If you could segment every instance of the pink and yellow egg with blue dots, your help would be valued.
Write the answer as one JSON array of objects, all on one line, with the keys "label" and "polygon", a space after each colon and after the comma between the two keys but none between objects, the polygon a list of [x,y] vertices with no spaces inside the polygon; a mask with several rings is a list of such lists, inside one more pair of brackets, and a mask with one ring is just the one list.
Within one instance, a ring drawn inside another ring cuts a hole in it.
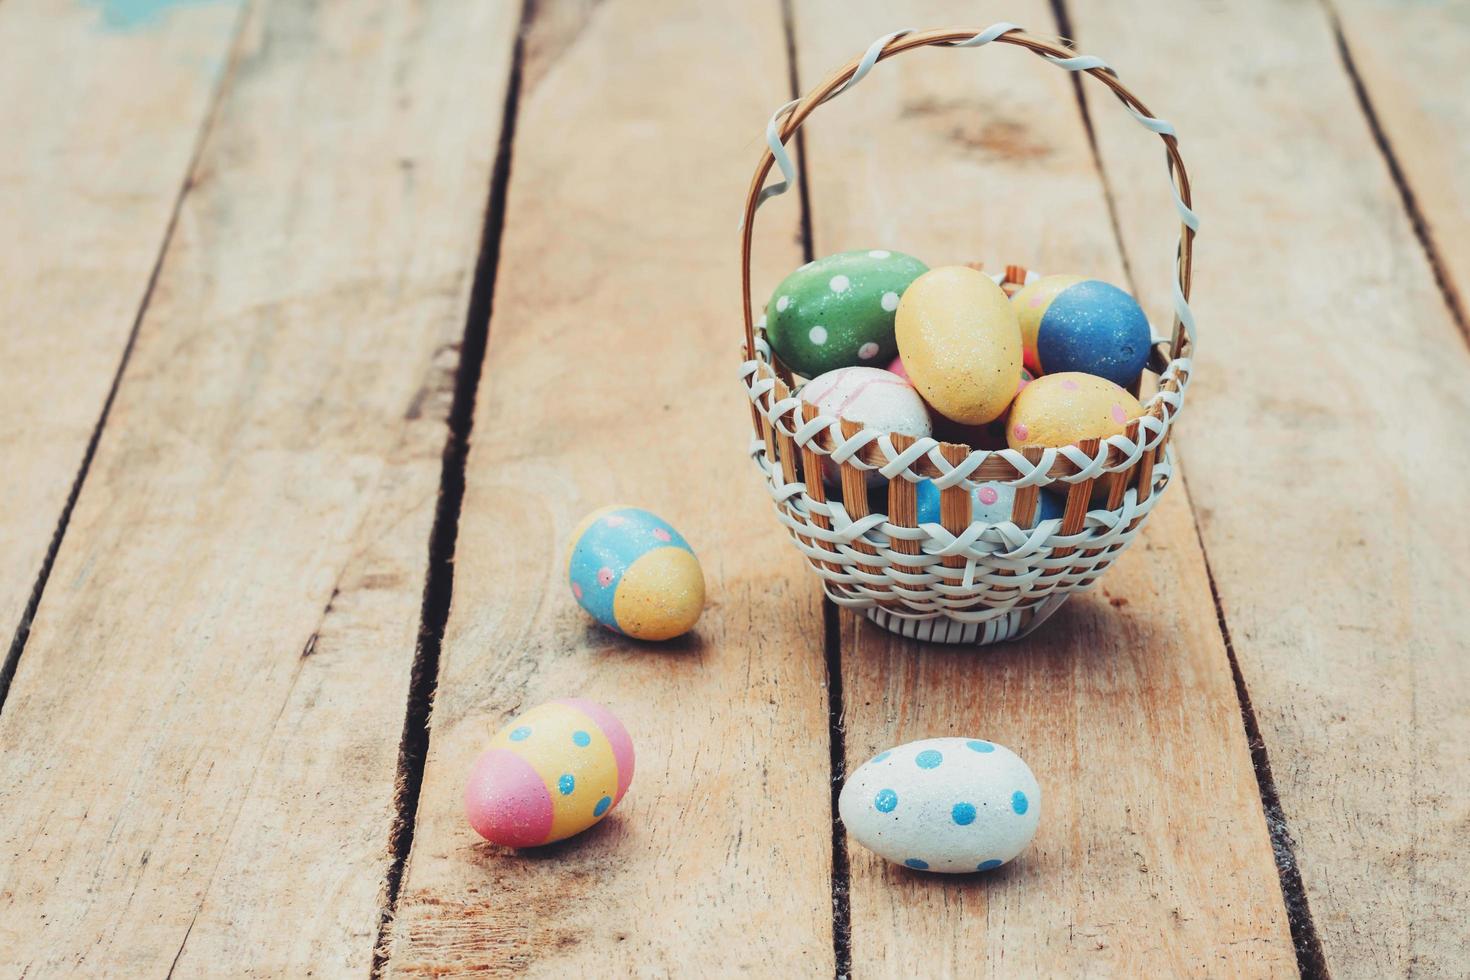
[{"label": "pink and yellow egg with blue dots", "polygon": [[705,590],[702,568],[686,540],[668,522],[644,509],[623,505],[613,505],[588,514],[573,532],[568,553],[568,575],[573,594],[581,607],[606,628],[638,639],[658,641],[678,637],[693,628],[703,609]]},{"label": "pink and yellow egg with blue dots", "polygon": [[1148,361],[1152,335],[1146,316],[1135,299],[1128,293],[1106,282],[1073,275],[1055,275],[1039,278],[1016,292],[1011,299],[1021,330],[1024,365],[1038,373],[1082,372],[1102,377],[1126,388],[1135,385]]},{"label": "pink and yellow egg with blue dots", "polygon": [[513,848],[534,847],[568,838],[596,824],[622,800],[634,776],[633,744],[623,724],[603,705],[584,699],[565,699],[542,704],[518,716],[498,732],[473,767],[464,792],[465,813],[472,828],[489,842]]}]

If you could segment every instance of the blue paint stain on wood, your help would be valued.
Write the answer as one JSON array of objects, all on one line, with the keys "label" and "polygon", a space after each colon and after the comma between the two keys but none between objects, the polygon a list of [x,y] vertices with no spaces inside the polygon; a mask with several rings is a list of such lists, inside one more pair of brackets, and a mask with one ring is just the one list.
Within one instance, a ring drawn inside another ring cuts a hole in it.
[{"label": "blue paint stain on wood", "polygon": [[107,32],[132,32],[147,29],[162,23],[173,8],[223,3],[233,4],[233,0],[82,0],[84,5],[98,8],[100,15],[100,28]]}]

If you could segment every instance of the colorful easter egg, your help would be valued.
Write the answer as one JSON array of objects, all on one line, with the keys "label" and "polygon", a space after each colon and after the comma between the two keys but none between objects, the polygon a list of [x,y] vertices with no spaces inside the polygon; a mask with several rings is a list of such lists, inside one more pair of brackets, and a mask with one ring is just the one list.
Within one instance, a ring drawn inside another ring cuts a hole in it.
[{"label": "colorful easter egg", "polygon": [[901,298],[896,318],[896,335],[903,363],[914,386],[933,408],[951,420],[968,425],[986,424],[1001,415],[1016,394],[1021,371],[1022,349],[1018,321],[1008,298],[989,276],[968,267],[955,266],[931,270],[915,280]]},{"label": "colorful easter egg", "polygon": [[518,716],[495,735],[488,748],[475,762],[464,792],[465,811],[472,828],[489,842],[511,847],[530,847],[565,839],[596,824],[621,801],[632,781],[635,751],[625,727],[605,706],[583,699],[565,699],[542,704]]},{"label": "colorful easter egg", "polygon": [[850,774],[839,796],[838,811],[848,832],[860,843],[890,861],[917,870],[957,873],[991,870],[1011,861],[1024,850],[1036,833],[1041,807],[1041,791],[1029,767],[1013,752],[993,742],[968,738],[936,738],[912,742],[880,753]]},{"label": "colorful easter egg", "polygon": [[1113,382],[1087,374],[1072,372],[1042,376],[1031,383],[1016,397],[1008,418],[1007,441],[1011,449],[1066,446],[1091,438],[1105,438],[1126,432],[1128,422],[1142,414],[1143,410],[1137,399]]},{"label": "colorful easter egg", "polygon": [[[859,423],[868,428],[915,437],[929,436],[931,432],[930,418],[923,400],[909,382],[886,370],[866,367],[849,367],[827,372],[806,383],[800,390],[802,400],[815,406],[820,413]],[[840,482],[840,469],[828,458],[824,458],[824,479],[833,485]],[[867,480],[871,486],[884,481],[878,471],[868,471]]]},{"label": "colorful easter egg", "polygon": [[809,378],[837,368],[858,365],[887,365],[897,351],[894,335],[894,319],[900,298],[910,283],[928,268],[919,260],[903,253],[874,249],[839,253],[808,263],[789,275],[776,289],[767,307],[766,337],[773,350],[792,371]]},{"label": "colorful easter egg", "polygon": [[642,640],[666,640],[691,630],[703,610],[704,581],[700,564],[684,538],[669,523],[643,509],[616,504],[588,515],[572,534],[568,563],[569,584],[579,604],[603,626]]},{"label": "colorful easter egg", "polygon": [[[1002,482],[984,482],[971,488],[972,521],[993,524],[1010,521],[1017,488]],[[918,523],[941,523],[941,493],[929,479],[922,479],[916,486]],[[1065,507],[1065,495],[1042,489],[1038,494],[1035,522],[1062,518]]]},{"label": "colorful easter egg", "polygon": [[885,369],[908,381],[909,377],[903,363],[901,356],[896,356]]},{"label": "colorful easter egg", "polygon": [[1012,299],[1021,328],[1026,364],[1037,371],[1049,373],[1082,372],[1103,377],[1125,387],[1136,383],[1148,360],[1152,332],[1145,314],[1132,295],[1108,283],[1065,274],[1040,278],[1017,292]]}]

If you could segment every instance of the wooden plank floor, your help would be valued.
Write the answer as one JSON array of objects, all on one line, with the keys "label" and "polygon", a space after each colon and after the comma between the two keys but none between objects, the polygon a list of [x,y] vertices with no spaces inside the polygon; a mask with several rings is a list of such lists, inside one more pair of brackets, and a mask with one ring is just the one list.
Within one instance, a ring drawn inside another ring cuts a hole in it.
[{"label": "wooden plank floor", "polygon": [[[938,0],[900,15],[881,0],[505,0],[297,4],[288,0],[0,0],[0,544],[0,634],[12,638],[0,675],[0,977],[465,975],[1460,976],[1470,972],[1470,661],[1469,628],[1470,346],[1465,321],[1470,17],[1452,6],[1377,0],[1208,4],[1018,0],[1003,16],[1102,56],[1181,134],[1203,220],[1196,284],[1202,355],[1176,443],[1187,474],[1116,569],[1029,640],[978,652],[901,641],[828,604],[778,526],[745,454],[749,416],[739,389],[735,219],[769,111],[891,29],[981,22],[989,10]],[[1166,324],[1174,222],[1157,145],[1103,92],[1014,49],[907,54],[813,117],[804,139],[807,185],[761,212],[755,274],[760,292],[814,253],[890,245],[938,261],[1084,269],[1133,288]],[[923,875],[880,862],[833,825],[833,782],[887,744],[955,733],[1011,744],[1035,767],[1048,799],[1035,846],[1006,871],[967,879]],[[566,694],[600,699],[624,716],[639,748],[639,775],[618,813],[586,836],[520,856],[478,842],[458,808],[466,768],[496,727],[521,708]],[[650,506],[681,527],[703,559],[711,601],[694,635],[662,647],[624,643],[588,624],[560,581],[567,532],[583,512],[619,500]]]}]

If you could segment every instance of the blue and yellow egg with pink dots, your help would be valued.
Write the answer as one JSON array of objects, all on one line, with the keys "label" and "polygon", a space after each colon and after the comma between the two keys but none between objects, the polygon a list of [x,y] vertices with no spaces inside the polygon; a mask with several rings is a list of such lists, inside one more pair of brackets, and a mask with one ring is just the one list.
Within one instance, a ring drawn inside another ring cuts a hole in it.
[{"label": "blue and yellow egg with pink dots", "polygon": [[915,870],[951,873],[989,871],[1015,859],[1028,845],[1038,829],[1042,792],[1030,768],[1016,753],[990,740],[949,736],[911,742],[879,753],[848,776],[839,797],[838,812],[848,832],[860,843],[887,860]]},{"label": "blue and yellow egg with pink dots", "polygon": [[1137,382],[1147,362],[1151,344],[1151,330],[1144,311],[1130,294],[1108,283],[1073,275],[1055,275],[1039,278],[1016,292],[1011,298],[1021,329],[1024,365],[1037,373],[1081,372],[1101,377],[1128,389]]},{"label": "blue and yellow egg with pink dots", "polygon": [[568,575],[573,594],[582,608],[608,629],[642,640],[667,640],[692,630],[704,607],[705,586],[701,566],[684,537],[665,520],[644,509],[616,504],[589,514],[572,533],[568,561]]}]

